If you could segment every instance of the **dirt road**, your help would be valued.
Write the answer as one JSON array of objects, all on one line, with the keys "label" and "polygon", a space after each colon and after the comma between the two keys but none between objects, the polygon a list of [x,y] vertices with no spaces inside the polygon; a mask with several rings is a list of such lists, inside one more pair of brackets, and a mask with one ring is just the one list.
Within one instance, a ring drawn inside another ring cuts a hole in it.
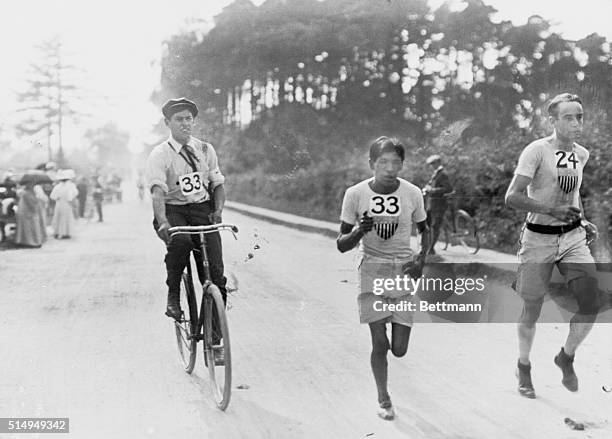
[{"label": "dirt road", "polygon": [[[233,339],[234,387],[231,405],[225,413],[214,408],[201,355],[193,375],[184,374],[178,362],[172,324],[163,314],[165,303],[163,248],[150,227],[150,204],[128,201],[106,207],[104,223],[80,223],[74,240],[49,240],[42,249],[0,251],[0,362],[0,417],[69,417],[71,432],[57,437],[86,438],[376,438],[612,438],[612,395],[601,391],[602,384],[612,384],[612,325],[597,326],[578,353],[576,365],[582,389],[574,395],[561,388],[559,372],[551,361],[565,337],[567,325],[541,325],[534,345],[533,376],[539,398],[533,401],[520,398],[515,389],[516,336],[513,324],[422,324],[415,327],[406,358],[390,358],[390,389],[398,414],[395,422],[385,422],[376,417],[376,391],[369,367],[369,331],[358,323],[352,255],[339,255],[332,239],[269,224],[227,211],[224,220],[240,226],[240,240],[224,237],[226,268],[238,290],[230,299],[229,319]],[[586,431],[570,431],[563,423],[565,416],[586,423]]]}]

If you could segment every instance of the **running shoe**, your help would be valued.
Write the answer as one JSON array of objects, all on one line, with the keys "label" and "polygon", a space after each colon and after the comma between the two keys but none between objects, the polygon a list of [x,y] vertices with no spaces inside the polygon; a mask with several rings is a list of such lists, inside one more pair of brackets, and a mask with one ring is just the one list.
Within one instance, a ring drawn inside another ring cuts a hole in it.
[{"label": "running shoe", "polygon": [[527,365],[524,365],[518,361],[517,366],[516,375],[519,381],[518,386],[518,390],[521,396],[530,399],[535,399],[536,397],[534,388],[532,383],[531,376],[531,364]]}]

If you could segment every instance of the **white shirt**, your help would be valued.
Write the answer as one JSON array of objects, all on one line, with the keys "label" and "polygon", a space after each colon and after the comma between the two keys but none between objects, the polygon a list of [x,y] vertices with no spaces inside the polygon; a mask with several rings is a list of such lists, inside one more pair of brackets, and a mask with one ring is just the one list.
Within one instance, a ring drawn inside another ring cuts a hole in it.
[{"label": "white shirt", "polygon": [[374,179],[370,178],[348,188],[344,196],[340,220],[348,224],[357,225],[365,210],[374,220],[374,229],[366,234],[361,240],[359,249],[360,253],[387,258],[410,258],[414,253],[410,246],[410,240],[412,229],[412,224],[424,221],[426,217],[422,192],[418,187],[403,179],[398,179],[400,183],[395,192],[388,194],[379,194],[373,191],[368,184]]},{"label": "white shirt", "polygon": [[[165,192],[165,200],[166,204],[182,205],[203,202],[210,198],[208,192],[205,190],[193,195],[184,195],[179,184],[179,177],[194,172],[188,161],[179,154],[184,146],[170,136],[167,140],[155,147],[148,157],[145,172],[145,178],[149,191],[154,186],[158,186]],[[197,170],[201,172],[206,187],[211,183],[210,190],[224,183],[225,179],[219,168],[217,156],[213,146],[191,136],[187,143],[193,150],[199,162],[196,162]]]}]

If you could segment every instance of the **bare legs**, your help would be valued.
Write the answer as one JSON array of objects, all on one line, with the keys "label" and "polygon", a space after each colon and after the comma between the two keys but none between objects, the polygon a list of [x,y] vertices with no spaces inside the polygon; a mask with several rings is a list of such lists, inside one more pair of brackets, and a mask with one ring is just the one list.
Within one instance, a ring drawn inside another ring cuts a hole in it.
[{"label": "bare legs", "polygon": [[410,336],[411,327],[398,324],[392,322],[391,340],[390,344],[387,334],[385,321],[378,321],[369,324],[372,342],[371,365],[377,387],[379,404],[390,404],[390,398],[387,386],[388,371],[387,352],[389,349],[397,357],[402,357],[406,353]]}]

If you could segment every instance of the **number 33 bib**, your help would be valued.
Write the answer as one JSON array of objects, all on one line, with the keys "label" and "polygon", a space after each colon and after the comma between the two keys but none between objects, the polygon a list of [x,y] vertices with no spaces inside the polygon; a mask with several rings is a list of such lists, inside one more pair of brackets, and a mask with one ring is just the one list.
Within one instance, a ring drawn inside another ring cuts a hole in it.
[{"label": "number 33 bib", "polygon": [[184,174],[179,177],[179,183],[182,194],[186,196],[197,195],[205,191],[205,187],[203,179],[202,172],[196,172]]},{"label": "number 33 bib", "polygon": [[395,195],[376,195],[370,198],[369,209],[370,214],[374,219],[374,228],[377,234],[381,239],[386,240],[392,237],[395,233],[399,224],[399,217],[401,213],[401,207],[399,197]]}]

